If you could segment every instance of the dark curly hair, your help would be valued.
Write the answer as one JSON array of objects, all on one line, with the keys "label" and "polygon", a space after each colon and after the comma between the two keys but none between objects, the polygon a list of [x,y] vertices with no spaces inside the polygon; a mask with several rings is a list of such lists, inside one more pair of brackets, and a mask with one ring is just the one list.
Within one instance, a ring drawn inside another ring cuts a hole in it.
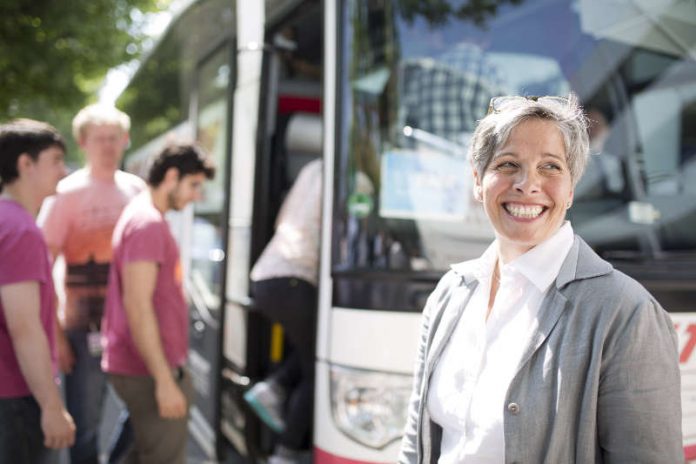
[{"label": "dark curly hair", "polygon": [[168,169],[173,168],[178,170],[180,177],[191,174],[204,173],[207,179],[213,179],[215,172],[215,168],[211,163],[201,148],[194,144],[186,143],[175,143],[167,146],[159,153],[152,163],[149,170],[147,180],[148,184],[153,187],[157,187],[163,180]]}]

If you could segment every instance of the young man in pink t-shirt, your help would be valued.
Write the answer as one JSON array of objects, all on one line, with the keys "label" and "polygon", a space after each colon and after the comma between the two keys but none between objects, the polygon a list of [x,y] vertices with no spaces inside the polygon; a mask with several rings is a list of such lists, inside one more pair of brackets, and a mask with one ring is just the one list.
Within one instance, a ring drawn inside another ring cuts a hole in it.
[{"label": "young man in pink t-shirt", "polygon": [[[71,463],[76,464],[96,464],[99,458],[98,439],[103,406],[107,389],[106,377],[101,368],[101,343],[100,324],[102,319],[111,254],[111,237],[116,222],[126,204],[146,187],[145,182],[137,176],[118,169],[128,143],[129,117],[114,107],[95,104],[83,108],[73,119],[73,134],[86,158],[87,164],[61,181],[58,186],[58,193],[45,202],[38,220],[53,258],[62,255],[66,265],[64,280],[65,301],[60,312],[60,323],[57,333],[59,364],[65,375],[65,394],[67,407],[75,421],[77,429],[75,446],[70,449]],[[117,450],[111,450],[113,458]]]},{"label": "young man in pink t-shirt", "polygon": [[187,438],[188,407],[192,396],[191,381],[185,367],[188,349],[188,313],[182,286],[182,272],[177,245],[164,216],[168,210],[180,210],[200,197],[204,180],[213,178],[214,170],[197,146],[185,144],[168,146],[155,159],[148,175],[149,189],[130,202],[119,219],[113,234],[113,255],[102,327],[105,342],[102,366],[114,388],[128,408],[134,433],[137,463],[184,463]]},{"label": "young man in pink t-shirt", "polygon": [[75,428],[72,419],[63,406],[56,381],[55,344],[55,302],[47,248],[34,219],[44,198],[54,193],[58,182],[65,174],[64,158],[65,144],[59,133],[47,124],[29,120],[21,120],[0,125],[0,241],[0,463],[29,464],[45,462],[49,457],[48,449],[69,447],[74,443]]}]

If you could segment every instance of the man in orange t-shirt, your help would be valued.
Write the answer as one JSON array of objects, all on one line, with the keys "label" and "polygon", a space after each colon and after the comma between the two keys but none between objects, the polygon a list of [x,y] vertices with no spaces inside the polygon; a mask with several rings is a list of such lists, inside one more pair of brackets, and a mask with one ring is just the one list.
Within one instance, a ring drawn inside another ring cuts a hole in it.
[{"label": "man in orange t-shirt", "polygon": [[141,178],[118,169],[129,139],[130,118],[112,106],[90,105],[79,112],[73,120],[73,135],[86,156],[86,165],[61,181],[55,196],[48,199],[42,209],[39,221],[50,251],[54,258],[62,254],[66,265],[64,286],[65,303],[59,312],[60,325],[57,335],[60,368],[65,374],[65,389],[67,406],[75,421],[77,428],[75,446],[70,450],[72,464],[99,463],[98,439],[102,408],[107,386],[105,376],[100,367],[101,357],[101,338],[100,329],[110,262],[112,257],[111,240],[114,227],[125,205],[147,186]]}]

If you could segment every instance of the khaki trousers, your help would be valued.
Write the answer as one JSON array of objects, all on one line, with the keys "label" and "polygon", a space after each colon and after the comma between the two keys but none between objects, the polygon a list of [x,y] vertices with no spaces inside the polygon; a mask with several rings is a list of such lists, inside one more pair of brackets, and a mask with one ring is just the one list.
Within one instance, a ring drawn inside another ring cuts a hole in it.
[{"label": "khaki trousers", "polygon": [[[159,414],[155,396],[155,387],[154,378],[147,376],[134,376],[114,374],[108,374],[109,381],[128,409],[133,430],[135,444],[131,452],[125,457],[123,462],[129,464],[186,464],[186,446],[188,439],[188,412],[185,418],[177,419],[163,419]],[[193,392],[190,375],[185,368],[181,368],[173,374],[176,378],[177,383],[186,397],[190,408]]]}]

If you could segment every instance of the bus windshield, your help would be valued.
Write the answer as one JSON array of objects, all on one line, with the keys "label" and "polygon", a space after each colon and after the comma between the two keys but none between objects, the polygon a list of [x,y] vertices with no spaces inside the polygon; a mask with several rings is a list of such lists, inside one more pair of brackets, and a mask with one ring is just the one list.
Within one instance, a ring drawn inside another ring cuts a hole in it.
[{"label": "bus windshield", "polygon": [[476,122],[485,115],[491,97],[499,95],[578,95],[590,119],[591,157],[586,173],[576,188],[574,205],[568,214],[575,230],[603,256],[639,258],[693,252],[696,245],[696,89],[696,10],[685,2],[500,0],[487,10],[467,6],[460,2],[424,2],[353,0],[344,3],[339,87],[342,116],[337,153],[334,217],[333,272],[337,274],[362,272],[410,275],[439,275],[455,262],[478,257],[495,237],[481,206],[473,200],[471,168],[466,153]]}]

